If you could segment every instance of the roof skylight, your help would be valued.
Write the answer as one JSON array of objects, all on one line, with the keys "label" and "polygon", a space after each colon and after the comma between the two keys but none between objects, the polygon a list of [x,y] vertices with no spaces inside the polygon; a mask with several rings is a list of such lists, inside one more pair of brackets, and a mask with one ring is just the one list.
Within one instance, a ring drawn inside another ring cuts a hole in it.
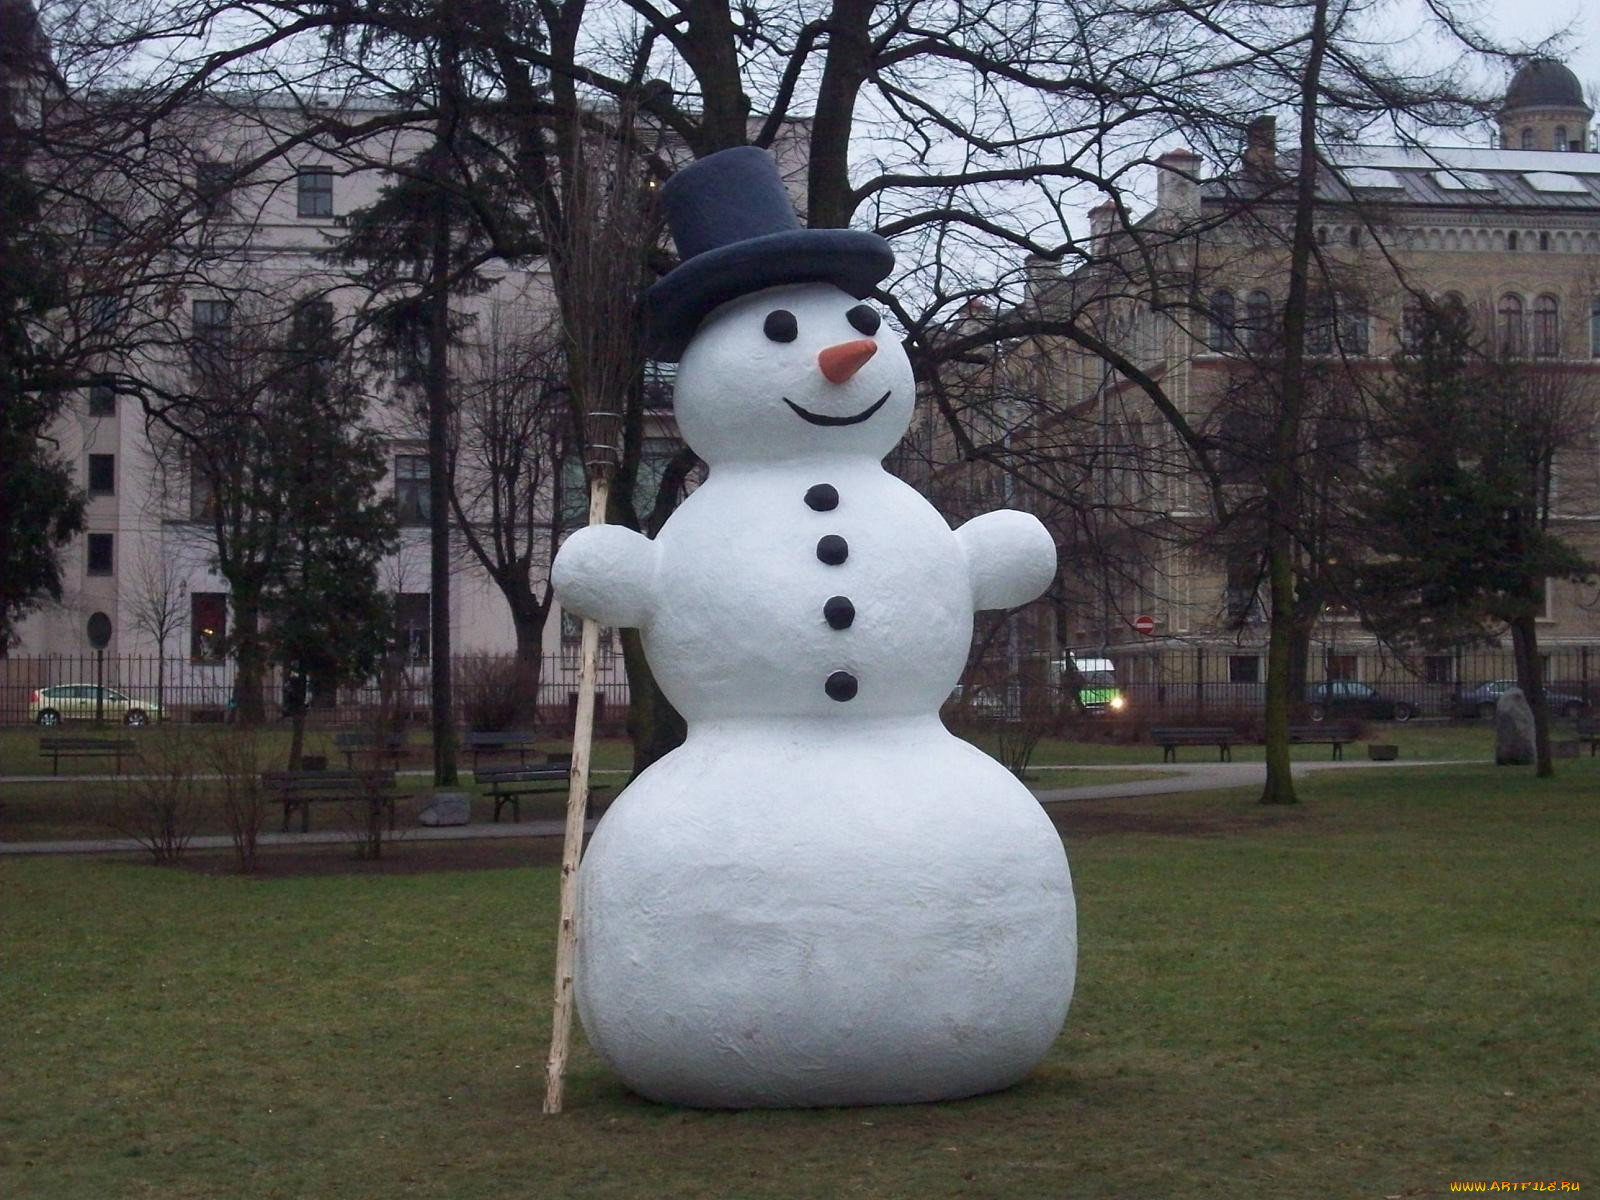
[{"label": "roof skylight", "polygon": [[1346,183],[1351,189],[1366,190],[1402,190],[1403,186],[1399,177],[1392,170],[1370,167],[1343,167],[1340,171]]},{"label": "roof skylight", "polygon": [[1537,172],[1525,172],[1523,177],[1534,190],[1546,193],[1566,193],[1587,194],[1588,190],[1582,180],[1564,173],[1541,171]]},{"label": "roof skylight", "polygon": [[1495,191],[1495,186],[1488,176],[1480,172],[1456,169],[1454,170],[1439,170],[1432,173],[1435,180],[1442,189],[1454,191]]}]

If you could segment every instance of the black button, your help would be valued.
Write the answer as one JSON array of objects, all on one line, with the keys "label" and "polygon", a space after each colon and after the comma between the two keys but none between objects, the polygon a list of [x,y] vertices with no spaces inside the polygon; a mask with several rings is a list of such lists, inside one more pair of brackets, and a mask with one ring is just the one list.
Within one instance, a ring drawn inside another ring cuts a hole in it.
[{"label": "black button", "polygon": [[825,688],[827,695],[835,701],[844,702],[853,699],[857,693],[858,685],[856,678],[847,671],[836,671],[827,678]]},{"label": "black button", "polygon": [[816,553],[819,560],[828,565],[840,565],[848,558],[848,546],[846,541],[841,535],[831,534],[823,536],[817,543]]},{"label": "black button", "polygon": [[836,630],[842,630],[851,627],[855,616],[854,606],[848,598],[843,596],[833,596],[825,602],[823,611],[825,619],[829,626]]},{"label": "black button", "polygon": [[822,512],[831,511],[837,507],[839,500],[838,492],[832,485],[824,484],[812,485],[806,492],[804,498],[806,505],[815,511]]}]

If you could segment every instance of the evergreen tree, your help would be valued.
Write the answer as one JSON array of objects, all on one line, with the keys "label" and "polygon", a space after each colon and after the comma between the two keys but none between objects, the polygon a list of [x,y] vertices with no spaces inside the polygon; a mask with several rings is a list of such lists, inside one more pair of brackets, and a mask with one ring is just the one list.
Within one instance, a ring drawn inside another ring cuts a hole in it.
[{"label": "evergreen tree", "polygon": [[46,598],[59,599],[62,591],[60,548],[83,527],[84,497],[75,484],[70,469],[49,438],[49,428],[66,401],[65,381],[39,339],[44,319],[62,305],[64,265],[57,240],[41,218],[38,192],[28,171],[27,110],[50,75],[33,12],[27,4],[0,4],[0,261],[5,264],[0,273],[0,651],[15,640],[17,622]]},{"label": "evergreen tree", "polygon": [[1378,438],[1386,460],[1371,477],[1362,507],[1370,524],[1372,558],[1359,569],[1358,594],[1372,629],[1388,641],[1439,648],[1495,638],[1510,629],[1521,684],[1535,712],[1540,775],[1552,773],[1535,621],[1544,613],[1547,580],[1585,578],[1596,566],[1549,528],[1549,494],[1554,458],[1588,407],[1566,379],[1545,365],[1496,357],[1478,345],[1470,315],[1457,305],[1428,305],[1414,333],[1415,350],[1395,357],[1393,383],[1381,393]]}]

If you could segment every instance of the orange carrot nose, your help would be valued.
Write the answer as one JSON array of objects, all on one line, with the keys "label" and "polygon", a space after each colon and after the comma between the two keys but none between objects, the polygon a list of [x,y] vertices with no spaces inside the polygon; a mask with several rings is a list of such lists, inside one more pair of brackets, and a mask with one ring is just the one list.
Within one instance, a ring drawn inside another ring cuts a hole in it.
[{"label": "orange carrot nose", "polygon": [[819,368],[827,379],[834,384],[841,384],[849,380],[876,352],[878,343],[869,339],[859,339],[825,348],[818,355]]}]

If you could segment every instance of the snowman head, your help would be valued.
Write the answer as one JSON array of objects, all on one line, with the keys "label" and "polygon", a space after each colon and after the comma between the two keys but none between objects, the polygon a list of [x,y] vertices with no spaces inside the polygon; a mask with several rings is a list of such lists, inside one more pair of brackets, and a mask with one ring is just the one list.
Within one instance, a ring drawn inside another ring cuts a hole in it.
[{"label": "snowman head", "polygon": [[719,306],[705,319],[680,357],[674,409],[684,439],[707,463],[770,462],[817,457],[864,456],[879,461],[893,449],[908,426],[913,407],[914,383],[910,364],[899,341],[883,323],[878,308],[828,283],[805,283],[762,289]]}]

